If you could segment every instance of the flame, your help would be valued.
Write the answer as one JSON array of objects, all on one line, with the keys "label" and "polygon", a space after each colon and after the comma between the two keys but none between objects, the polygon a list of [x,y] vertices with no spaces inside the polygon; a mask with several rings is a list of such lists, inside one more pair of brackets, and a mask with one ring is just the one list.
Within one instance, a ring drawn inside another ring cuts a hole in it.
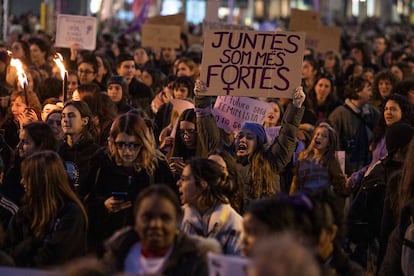
[{"label": "flame", "polygon": [[63,58],[61,54],[60,53],[56,53],[55,56],[55,58],[53,59],[56,64],[60,70],[61,75],[62,79],[63,81],[65,77],[66,70],[63,63]]},{"label": "flame", "polygon": [[27,84],[28,84],[27,79],[23,66],[22,62],[18,59],[12,58],[10,62],[10,65],[15,67],[16,69],[19,82],[22,88],[24,89]]}]

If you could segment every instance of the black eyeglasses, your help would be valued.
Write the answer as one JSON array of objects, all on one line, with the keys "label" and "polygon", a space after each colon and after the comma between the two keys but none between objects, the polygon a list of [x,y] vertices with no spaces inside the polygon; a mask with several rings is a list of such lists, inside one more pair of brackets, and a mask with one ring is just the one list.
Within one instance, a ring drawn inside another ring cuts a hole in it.
[{"label": "black eyeglasses", "polygon": [[179,129],[179,134],[182,136],[186,135],[189,136],[196,134],[198,132],[194,129],[181,129],[180,131]]},{"label": "black eyeglasses", "polygon": [[115,142],[116,147],[123,150],[128,149],[132,151],[137,150],[141,147],[141,145],[137,143],[129,143],[121,141],[117,142]]}]

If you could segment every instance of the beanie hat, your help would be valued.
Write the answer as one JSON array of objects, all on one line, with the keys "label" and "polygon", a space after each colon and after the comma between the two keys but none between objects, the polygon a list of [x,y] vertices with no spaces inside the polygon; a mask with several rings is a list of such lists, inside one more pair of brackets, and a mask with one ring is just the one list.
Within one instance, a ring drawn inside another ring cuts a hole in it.
[{"label": "beanie hat", "polygon": [[397,122],[387,127],[385,139],[386,145],[386,147],[388,151],[388,155],[390,156],[394,154],[397,150],[402,149],[409,144],[414,134],[414,128],[410,125],[404,122]]},{"label": "beanie hat", "polygon": [[242,126],[241,125],[241,129],[245,129],[251,131],[256,134],[257,138],[257,141],[262,144],[263,144],[267,142],[267,136],[265,130],[263,126],[259,124],[250,122],[244,122]]},{"label": "beanie hat", "polygon": [[123,94],[127,95],[128,93],[128,85],[124,77],[118,75],[114,75],[108,80],[107,85],[108,87],[111,84],[117,84],[121,85],[123,93]]}]

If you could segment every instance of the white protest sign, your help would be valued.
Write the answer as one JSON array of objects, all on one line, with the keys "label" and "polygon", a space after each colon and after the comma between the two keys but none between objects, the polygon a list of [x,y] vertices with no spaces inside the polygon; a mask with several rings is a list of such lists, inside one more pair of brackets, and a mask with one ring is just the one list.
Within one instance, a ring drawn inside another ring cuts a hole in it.
[{"label": "white protest sign", "polygon": [[218,127],[223,129],[229,133],[238,132],[243,122],[252,122],[260,124],[263,124],[265,118],[267,114],[270,107],[269,103],[262,101],[246,97],[228,96],[218,96],[213,109],[213,113],[215,117],[216,121]]},{"label": "white protest sign", "polygon": [[208,254],[208,268],[210,276],[225,276],[232,275],[243,276],[247,275],[247,269],[250,263],[249,259],[236,256],[225,255],[217,254],[210,252]]},{"label": "white protest sign", "polygon": [[78,43],[82,49],[95,50],[96,46],[96,40],[97,26],[95,17],[85,16],[79,16],[63,14],[59,14],[57,19],[56,36],[55,47],[59,47],[68,48],[74,43]]},{"label": "white protest sign", "polygon": [[225,95],[240,96],[292,98],[293,91],[300,85],[303,55],[305,44],[305,33],[280,31],[276,32],[241,30],[207,30],[205,34],[202,64],[201,79],[207,87],[206,95]]}]

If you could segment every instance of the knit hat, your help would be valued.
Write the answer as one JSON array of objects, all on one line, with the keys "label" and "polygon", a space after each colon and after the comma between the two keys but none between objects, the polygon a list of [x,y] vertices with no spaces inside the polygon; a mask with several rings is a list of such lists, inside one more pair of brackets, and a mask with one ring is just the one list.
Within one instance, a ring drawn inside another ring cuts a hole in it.
[{"label": "knit hat", "polygon": [[386,145],[386,147],[388,151],[388,155],[390,156],[394,154],[397,150],[402,149],[410,143],[411,139],[414,135],[414,128],[410,125],[404,122],[397,122],[387,127],[385,139]]},{"label": "knit hat", "polygon": [[121,85],[123,93],[123,94],[128,95],[128,85],[124,77],[118,75],[114,75],[108,80],[107,85],[108,87],[111,84],[117,84]]},{"label": "knit hat", "polygon": [[263,144],[267,142],[267,138],[265,130],[263,126],[259,124],[250,122],[244,122],[242,126],[241,125],[241,130],[244,129],[251,131],[256,134],[257,138],[257,141],[262,144]]}]

